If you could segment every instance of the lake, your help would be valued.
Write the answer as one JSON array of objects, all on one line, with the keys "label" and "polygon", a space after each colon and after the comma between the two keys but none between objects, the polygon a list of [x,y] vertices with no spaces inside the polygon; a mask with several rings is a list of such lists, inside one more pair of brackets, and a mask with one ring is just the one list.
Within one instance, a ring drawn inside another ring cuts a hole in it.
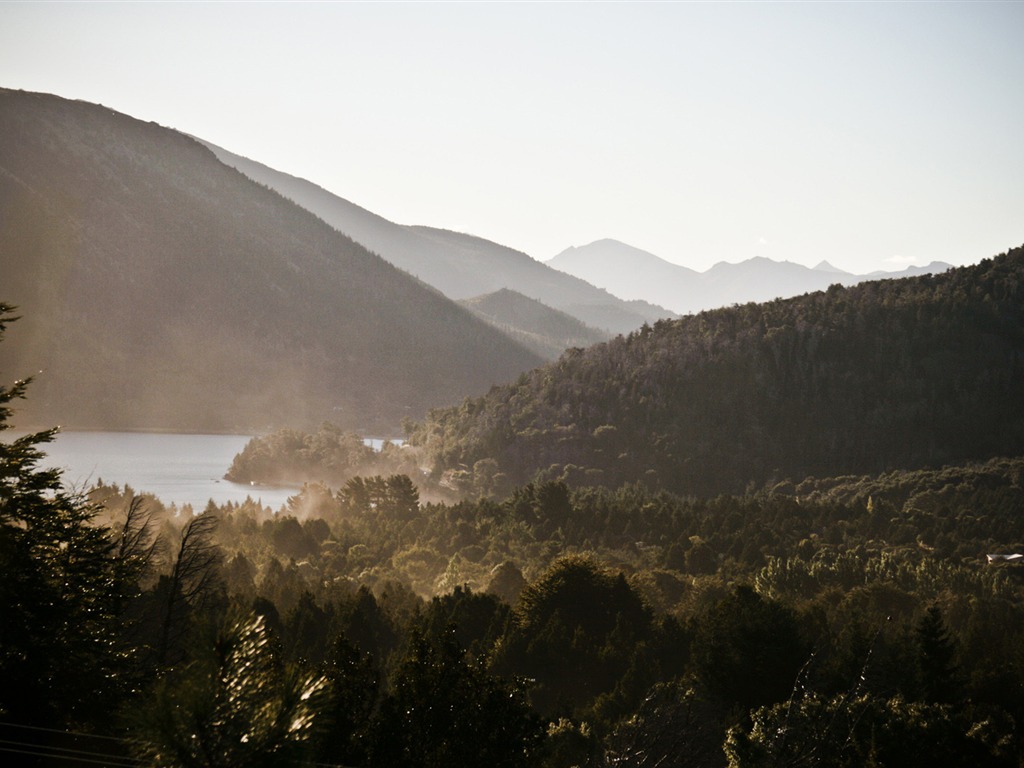
[{"label": "lake", "polygon": [[176,504],[179,508],[189,503],[196,512],[202,510],[211,498],[217,505],[230,501],[241,502],[248,496],[277,511],[297,489],[235,484],[222,479],[235,455],[240,452],[251,438],[247,436],[102,432],[70,432],[59,433],[54,442],[42,447],[47,456],[40,466],[62,468],[66,486],[83,489],[98,481],[130,486],[137,492],[150,492],[167,505]]}]

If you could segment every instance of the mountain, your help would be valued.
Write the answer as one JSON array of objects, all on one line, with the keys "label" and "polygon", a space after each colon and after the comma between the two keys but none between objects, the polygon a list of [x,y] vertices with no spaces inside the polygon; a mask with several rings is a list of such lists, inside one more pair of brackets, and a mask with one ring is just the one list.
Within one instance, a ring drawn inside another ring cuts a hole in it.
[{"label": "mountain", "polygon": [[459,302],[482,319],[503,331],[522,344],[547,360],[557,359],[566,349],[574,347],[585,347],[608,340],[609,335],[585,325],[572,316],[554,309],[508,289],[502,289],[493,293]]},{"label": "mountain", "polygon": [[860,283],[762,304],[750,303],[665,321],[585,350],[570,350],[558,360],[457,409],[435,410],[412,434],[412,442],[426,447],[437,473],[493,458],[488,473],[501,472],[514,484],[537,477],[613,487],[635,481],[681,493],[710,496],[789,479],[875,473],[1024,454],[1024,246],[994,259],[940,274]]},{"label": "mountain", "polygon": [[875,271],[861,277],[860,279],[896,279],[904,277],[916,276],[941,273],[953,267],[946,262],[934,261],[924,266],[909,266],[902,270],[898,271]]},{"label": "mountain", "polygon": [[761,256],[737,263],[720,262],[703,273],[666,261],[655,255],[614,240],[605,239],[580,247],[570,247],[546,262],[549,266],[611,290],[626,299],[649,301],[667,307],[680,314],[688,314],[704,310],[750,302],[762,302],[828,288],[833,283],[852,285],[868,279],[896,278],[942,272],[950,268],[949,264],[934,262],[925,267],[911,267],[901,272],[876,272],[866,275],[856,275],[837,269],[824,260],[812,269],[787,261],[778,262]]},{"label": "mountain", "polygon": [[0,349],[0,368],[7,378],[37,373],[30,400],[19,408],[18,424],[58,422],[71,427],[251,432],[277,426],[314,425],[328,419],[349,428],[394,433],[402,419],[442,403],[453,403],[536,366],[540,359],[474,315],[352,241],[304,209],[220,162],[207,147],[179,132],[119,114],[106,107],[39,94],[0,89],[0,294],[22,314]]},{"label": "mountain", "polygon": [[512,290],[569,314],[591,327],[608,330],[613,334],[628,332],[674,313],[642,301],[625,301],[578,278],[553,269],[523,253],[476,236],[423,226],[410,226],[395,224],[331,193],[308,181],[280,172],[211,144],[205,143],[222,162],[237,169],[250,178],[277,191],[391,263],[433,286],[453,300],[468,299],[506,289]]},{"label": "mountain", "polygon": [[835,267],[826,260],[821,260],[813,269],[816,271],[838,275],[844,277],[851,276],[851,273],[839,269]]},{"label": "mountain", "polygon": [[[688,268],[668,262],[650,253],[612,239],[603,239],[581,247],[570,247],[547,262],[548,266],[610,290],[614,290],[625,299],[643,299],[665,307],[690,306],[696,297],[690,295],[689,285],[698,286],[700,273]],[[681,300],[681,290],[686,298]]]}]

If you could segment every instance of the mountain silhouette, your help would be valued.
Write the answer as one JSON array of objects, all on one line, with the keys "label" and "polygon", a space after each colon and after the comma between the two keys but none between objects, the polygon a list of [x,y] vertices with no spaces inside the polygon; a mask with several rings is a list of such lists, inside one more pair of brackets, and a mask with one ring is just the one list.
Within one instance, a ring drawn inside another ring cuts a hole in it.
[{"label": "mountain silhouette", "polygon": [[70,427],[252,432],[278,426],[315,425],[327,419],[356,430],[396,432],[403,418],[478,393],[537,365],[540,358],[453,302],[336,231],[308,211],[220,162],[207,147],[179,132],[123,115],[103,106],[41,94],[0,89],[0,294],[22,314],[0,350],[0,369],[9,379],[35,375],[31,399],[19,407],[19,423],[63,424]]},{"label": "mountain silhouette", "polygon": [[570,247],[546,262],[550,266],[599,286],[615,290],[623,299],[642,300],[664,306],[682,315],[742,303],[767,301],[777,298],[786,298],[828,288],[832,284],[853,285],[865,280],[903,277],[943,272],[952,266],[946,263],[934,262],[925,267],[910,267],[900,272],[874,272],[864,275],[857,275],[837,269],[824,260],[812,269],[789,261],[776,261],[760,256],[736,263],[719,262],[703,273],[667,261],[655,255],[615,240],[603,239],[582,247]]},{"label": "mountain silhouette", "polygon": [[574,347],[585,347],[608,340],[608,334],[585,325],[576,318],[508,289],[502,289],[493,293],[459,302],[486,321],[507,333],[528,348],[548,360],[557,359],[566,349]]},{"label": "mountain silhouette", "polygon": [[336,229],[385,259],[456,300],[472,298],[505,289],[509,289],[573,316],[590,327],[606,330],[613,334],[630,332],[648,322],[671,316],[672,312],[644,301],[626,301],[579,278],[554,269],[521,252],[477,236],[424,226],[409,226],[396,224],[339,197],[308,181],[289,175],[207,143],[208,147],[226,164],[236,168],[252,179],[271,188],[315,214]]}]

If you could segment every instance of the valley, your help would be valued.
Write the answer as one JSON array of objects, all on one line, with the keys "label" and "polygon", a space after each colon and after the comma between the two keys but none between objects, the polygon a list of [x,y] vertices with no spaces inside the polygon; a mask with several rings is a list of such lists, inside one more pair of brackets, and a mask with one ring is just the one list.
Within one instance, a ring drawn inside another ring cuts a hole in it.
[{"label": "valley", "polygon": [[[115,765],[499,766],[533,768],[968,765],[1014,768],[1024,759],[1024,571],[1024,274],[1024,246],[959,267],[938,263],[901,275],[859,275],[756,258],[698,273],[611,240],[567,251],[547,263],[469,233],[393,223],[318,187],[187,135],[89,103],[0,88],[0,569],[0,753],[13,743],[38,767],[87,754]],[[368,434],[396,438],[370,446]]]}]

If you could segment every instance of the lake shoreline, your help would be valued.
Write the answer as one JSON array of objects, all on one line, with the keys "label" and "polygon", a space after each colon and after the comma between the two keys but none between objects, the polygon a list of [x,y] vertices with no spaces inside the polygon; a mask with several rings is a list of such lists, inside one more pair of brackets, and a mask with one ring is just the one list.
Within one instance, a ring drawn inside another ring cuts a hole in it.
[{"label": "lake shoreline", "polygon": [[[195,511],[202,511],[211,500],[218,505],[233,502],[240,503],[249,498],[275,510],[282,508],[302,487],[272,486],[235,483],[224,478],[235,457],[254,436],[195,433],[131,431],[61,430],[51,442],[38,445],[44,456],[39,465],[60,469],[66,487],[86,488],[100,482],[130,487],[139,494],[150,494],[166,505],[181,508],[187,504]],[[35,433],[20,428],[6,432],[0,439],[10,440]]]}]

